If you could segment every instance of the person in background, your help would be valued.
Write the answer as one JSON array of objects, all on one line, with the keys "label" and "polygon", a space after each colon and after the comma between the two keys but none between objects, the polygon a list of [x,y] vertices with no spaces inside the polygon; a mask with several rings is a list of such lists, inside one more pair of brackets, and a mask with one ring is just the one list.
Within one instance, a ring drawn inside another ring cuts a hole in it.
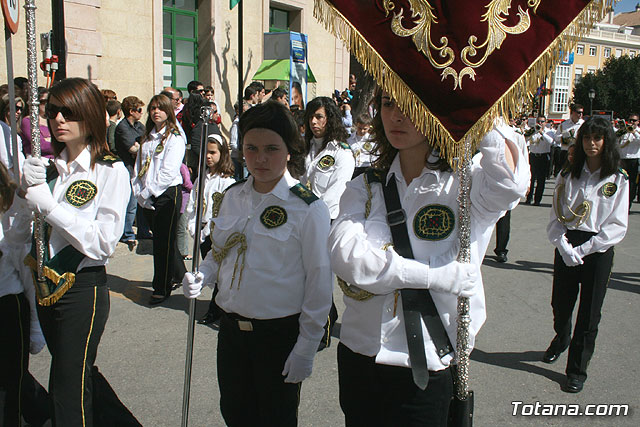
[{"label": "person in background", "polygon": [[123,114],[122,113],[121,103],[116,100],[109,100],[106,104],[106,108],[109,119],[109,125],[107,129],[107,142],[109,146],[110,151],[115,154],[116,153],[115,144],[115,131],[118,123],[122,118]]},{"label": "person in background", "polygon": [[[591,117],[582,124],[576,134],[574,161],[570,167],[562,171],[557,179],[547,232],[550,243],[555,246],[553,284],[551,302],[555,335],[541,360],[546,363],[554,363],[568,346],[569,351],[565,373],[567,377],[562,390],[571,393],[577,393],[581,391],[587,378],[587,368],[594,352],[602,308],[614,260],[614,246],[622,241],[626,233],[628,224],[629,182],[627,173],[618,167],[619,157],[616,137],[610,122],[600,117]],[[571,330],[572,314],[579,295],[579,304],[573,336]]]},{"label": "person in background", "polygon": [[188,218],[185,214],[185,209],[189,200],[190,194],[193,188],[193,184],[191,181],[190,173],[186,164],[182,163],[180,167],[180,173],[182,177],[181,193],[182,197],[176,234],[177,245],[180,254],[185,261],[194,259],[190,255],[187,222],[188,224]]},{"label": "person in background", "polygon": [[[13,178],[17,179],[18,175],[13,166],[13,157],[14,153],[11,134],[10,115],[10,99],[8,93],[0,98],[0,125],[2,138],[0,148],[0,160],[6,167]],[[22,98],[16,97],[15,102],[16,114],[15,112],[16,123],[20,124],[25,105]],[[23,149],[20,129],[18,127],[17,138],[17,145],[18,152],[14,154],[18,156],[19,167],[24,161]]]},{"label": "person in background", "polygon": [[[217,198],[221,197],[225,190],[235,182],[233,166],[228,147],[223,136],[213,133],[208,136],[207,145],[206,162],[207,166],[203,196],[203,207],[201,219],[201,232],[199,237],[201,257],[204,259],[211,248],[210,223],[213,213],[213,206]],[[189,234],[195,239],[197,195],[197,189],[191,192],[184,217],[187,217]],[[206,325],[214,323],[221,317],[221,311],[215,302],[218,289],[215,285],[208,311],[197,323]],[[197,177],[195,183],[200,182]]]},{"label": "person in background", "polygon": [[288,97],[286,90],[283,88],[277,87],[277,88],[273,90],[271,98],[272,99],[276,101],[281,103],[289,108],[289,104]]},{"label": "person in background", "polygon": [[356,163],[353,178],[354,178],[362,173],[373,164],[377,157],[376,155],[372,154],[375,149],[375,143],[371,139],[369,132],[371,128],[372,118],[366,111],[355,118],[355,131],[347,140],[347,142],[353,151]]},{"label": "person in background", "polygon": [[182,124],[182,108],[183,110],[182,95],[179,90],[172,87],[165,87],[161,93],[168,97],[171,101],[174,108],[174,113],[178,122]]},{"label": "person in background", "polygon": [[577,131],[584,122],[583,118],[584,108],[581,104],[570,104],[570,117],[559,125],[556,134],[555,139],[556,145],[560,147],[556,165],[554,169],[554,175],[557,175],[562,168],[566,161],[568,147],[574,143],[575,143]]},{"label": "person in background", "polygon": [[[42,87],[38,87],[38,96],[39,106],[38,115],[40,134],[40,144],[41,156],[52,160],[54,156],[53,149],[51,145],[51,137],[45,113],[45,108],[48,98],[49,89]],[[20,126],[23,143],[23,148],[25,155],[32,155],[31,142],[31,122],[29,114],[22,119]]]},{"label": "person in background", "polygon": [[26,100],[30,98],[29,93],[29,83],[27,78],[23,77],[14,77],[15,92],[15,96]]},{"label": "person in background", "polygon": [[148,115],[145,131],[135,165],[132,189],[152,230],[153,242],[154,274],[152,285],[153,293],[149,301],[151,305],[160,304],[170,297],[174,282],[184,276],[186,269],[177,246],[176,235],[178,218],[182,200],[180,189],[182,182],[180,168],[185,155],[186,137],[177,125],[170,99],[164,95],[158,94],[151,98],[147,111]]},{"label": "person in background", "polygon": [[530,129],[527,135],[529,146],[529,159],[531,171],[531,179],[529,191],[527,195],[525,203],[530,205],[532,202],[536,206],[540,206],[544,191],[546,179],[549,171],[550,163],[550,153],[553,142],[553,137],[545,125],[545,116],[539,115],[536,119],[536,127]]},{"label": "person in background", "polygon": [[117,97],[116,92],[110,89],[105,89],[101,90],[101,92],[104,97],[106,103],[107,102],[111,100],[116,100],[117,102]]},{"label": "person in background", "polygon": [[203,95],[206,100],[210,102],[214,102],[215,104],[215,95],[214,97],[215,92],[213,87],[211,86],[205,86],[204,89],[204,93]]},{"label": "person in background", "polygon": [[243,101],[242,106],[242,110],[240,113],[238,103],[234,104],[234,109],[236,113],[230,131],[230,137],[229,144],[234,171],[234,178],[238,181],[244,179],[245,173],[245,168],[242,153],[242,142],[239,137],[238,130],[238,125],[241,114],[249,109],[250,105],[247,101]]},{"label": "person in background", "polygon": [[[143,110],[144,102],[135,96],[128,96],[123,99],[121,106],[125,118],[117,124],[114,136],[116,153],[123,162],[129,173],[130,179],[134,179],[134,169],[136,157],[140,147],[140,140],[144,134],[145,130],[144,126],[140,121],[143,115]],[[133,192],[131,192],[127,208],[124,224],[124,231],[120,241],[126,244],[131,252],[137,244],[136,237],[133,230],[134,220],[136,219],[137,207],[137,202]],[[148,227],[143,227],[143,221],[142,214],[140,214],[137,221],[138,229],[138,239],[148,236]],[[131,184],[129,181],[128,186],[131,191]]]},{"label": "person in background", "polygon": [[637,193],[638,181],[638,170],[640,166],[640,130],[639,123],[640,115],[637,113],[630,113],[627,122],[623,129],[618,130],[618,142],[621,161],[621,166],[625,169],[629,176],[630,189],[629,194],[629,210]]}]

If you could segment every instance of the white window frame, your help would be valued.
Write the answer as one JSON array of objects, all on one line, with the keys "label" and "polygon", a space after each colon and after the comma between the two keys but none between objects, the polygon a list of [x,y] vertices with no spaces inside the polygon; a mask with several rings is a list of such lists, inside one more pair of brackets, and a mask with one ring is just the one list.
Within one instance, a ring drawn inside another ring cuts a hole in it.
[{"label": "white window frame", "polygon": [[605,47],[603,53],[604,58],[609,58],[611,55],[611,48],[609,47]]},{"label": "white window frame", "polygon": [[620,58],[622,55],[623,54],[623,50],[621,49],[616,49],[615,52],[615,56],[616,58]]},{"label": "white window frame", "polygon": [[584,55],[584,45],[580,44],[578,44],[576,48],[576,54],[579,55]]},{"label": "white window frame", "polygon": [[557,65],[554,77],[554,85],[552,107],[552,113],[566,113],[568,109],[569,91],[571,83],[571,66],[567,65]]},{"label": "white window frame", "polygon": [[589,56],[595,57],[597,54],[597,46],[590,46],[589,49]]}]

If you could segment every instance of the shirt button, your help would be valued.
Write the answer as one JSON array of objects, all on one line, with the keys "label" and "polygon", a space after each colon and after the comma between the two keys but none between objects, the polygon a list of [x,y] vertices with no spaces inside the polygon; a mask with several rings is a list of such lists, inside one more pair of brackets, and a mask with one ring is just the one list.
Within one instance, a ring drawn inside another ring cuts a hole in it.
[{"label": "shirt button", "polygon": [[386,343],[388,343],[389,339],[385,337],[384,339],[383,337],[383,342]]}]

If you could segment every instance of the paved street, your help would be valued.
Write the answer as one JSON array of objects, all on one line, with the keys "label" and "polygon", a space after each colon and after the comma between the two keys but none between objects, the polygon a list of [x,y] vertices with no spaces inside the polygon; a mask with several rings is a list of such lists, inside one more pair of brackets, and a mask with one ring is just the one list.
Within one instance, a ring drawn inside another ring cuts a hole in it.
[{"label": "paved street", "polygon": [[[562,392],[566,353],[552,366],[539,361],[553,335],[550,301],[552,277],[553,250],[546,237],[553,182],[548,181],[542,207],[521,205],[513,212],[508,264],[497,264],[493,255],[491,243],[482,269],[487,299],[488,320],[478,336],[471,364],[471,388],[476,391],[475,425],[529,425],[558,426],[562,425],[635,426],[640,424],[638,389],[640,342],[638,307],[640,303],[640,204],[633,204],[627,238],[616,248],[615,263],[606,298],[595,352],[584,391],[573,396]],[[108,267],[111,301],[110,317],[98,352],[97,365],[123,401],[145,426],[180,426],[181,415],[188,304],[180,289],[163,305],[151,308],[146,302],[151,294],[152,262],[149,242],[143,242],[133,254],[121,243]],[[191,395],[190,426],[224,426],[219,413],[215,355],[217,329],[196,324]],[[344,421],[339,407],[336,356],[337,339],[332,346],[317,356],[312,377],[303,384],[299,416],[300,426],[342,426]],[[577,403],[581,405],[607,403],[626,403],[631,405],[630,415],[623,417],[512,417],[513,401],[521,401],[525,404],[544,403]],[[46,349],[31,359],[30,370],[46,387],[50,358]],[[197,306],[198,318],[205,312],[210,293],[207,289]],[[341,291],[337,289],[334,293],[339,310],[343,308]]]}]

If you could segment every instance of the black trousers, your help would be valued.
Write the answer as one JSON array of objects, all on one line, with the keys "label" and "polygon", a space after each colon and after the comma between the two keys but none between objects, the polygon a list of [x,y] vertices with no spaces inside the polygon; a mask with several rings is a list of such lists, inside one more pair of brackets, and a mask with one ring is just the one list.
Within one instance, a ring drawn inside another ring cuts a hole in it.
[{"label": "black trousers", "polygon": [[[614,252],[613,247],[602,253],[594,253],[583,258],[584,263],[578,266],[570,267],[566,266],[561,257],[558,250],[555,251],[553,286],[551,305],[553,310],[555,336],[551,345],[554,350],[562,351],[569,346],[569,350],[566,371],[567,376],[584,381],[587,377],[587,368],[595,348],[595,342],[601,317],[601,311],[613,263]],[[589,238],[591,233],[571,232],[566,235],[573,247],[578,246]],[[571,323],[573,310],[579,294],[579,301],[578,312],[574,331],[571,337]]]},{"label": "black trousers", "polygon": [[430,426],[446,426],[449,407],[453,393],[453,379],[449,368],[441,371],[429,372],[429,382],[426,390],[421,390],[414,383],[410,368],[375,364],[375,357],[369,357],[354,352],[340,342],[338,349],[339,395],[341,409],[345,415],[345,426],[350,427],[382,427],[401,426],[405,427]]},{"label": "black trousers", "polygon": [[183,260],[178,249],[176,236],[178,219],[182,201],[180,186],[171,186],[154,201],[154,210],[144,209],[145,216],[150,225],[153,236],[153,256],[154,262],[153,295],[170,296],[173,282],[181,282],[186,270]]},{"label": "black trousers", "polygon": [[526,197],[527,203],[531,203],[532,198],[535,204],[539,204],[541,202],[544,191],[546,179],[547,178],[550,162],[550,158],[548,153],[540,154],[532,154],[529,155],[531,174],[531,179],[529,192]]},{"label": "black trousers", "polygon": [[[301,384],[285,383],[282,374],[285,362],[296,342],[299,332],[299,315],[290,316],[285,318],[268,320],[256,320],[246,319],[236,315],[224,313],[222,317],[218,336],[217,365],[221,412],[226,424],[231,427],[278,426],[296,426]],[[238,320],[251,322],[253,331],[244,331],[239,328]]]},{"label": "black trousers", "polygon": [[30,309],[28,302],[23,293],[18,294],[11,294],[0,297],[0,350],[0,425],[8,427],[21,426],[21,418],[24,411],[21,404],[21,395],[24,383],[28,374],[29,351]]},{"label": "black trousers", "polygon": [[135,426],[140,425],[118,398],[94,365],[97,354],[97,349],[107,321],[110,307],[108,288],[106,284],[106,272],[104,267],[90,267],[82,270],[76,274],[76,283],[52,306],[38,306],[38,314],[47,345],[52,357],[49,381],[49,392],[52,402],[53,426],[63,427],[72,426],[101,426],[116,425]]},{"label": "black trousers", "polygon": [[493,252],[497,255],[505,254],[506,255],[508,251],[507,246],[510,236],[510,219],[511,211],[507,211],[504,216],[499,219],[496,224],[496,246]]},{"label": "black trousers", "polygon": [[638,186],[637,178],[638,180],[638,171],[639,159],[635,159],[621,159],[621,164],[623,169],[625,169],[629,176],[629,182],[630,186],[629,193],[629,210],[636,195]]}]

